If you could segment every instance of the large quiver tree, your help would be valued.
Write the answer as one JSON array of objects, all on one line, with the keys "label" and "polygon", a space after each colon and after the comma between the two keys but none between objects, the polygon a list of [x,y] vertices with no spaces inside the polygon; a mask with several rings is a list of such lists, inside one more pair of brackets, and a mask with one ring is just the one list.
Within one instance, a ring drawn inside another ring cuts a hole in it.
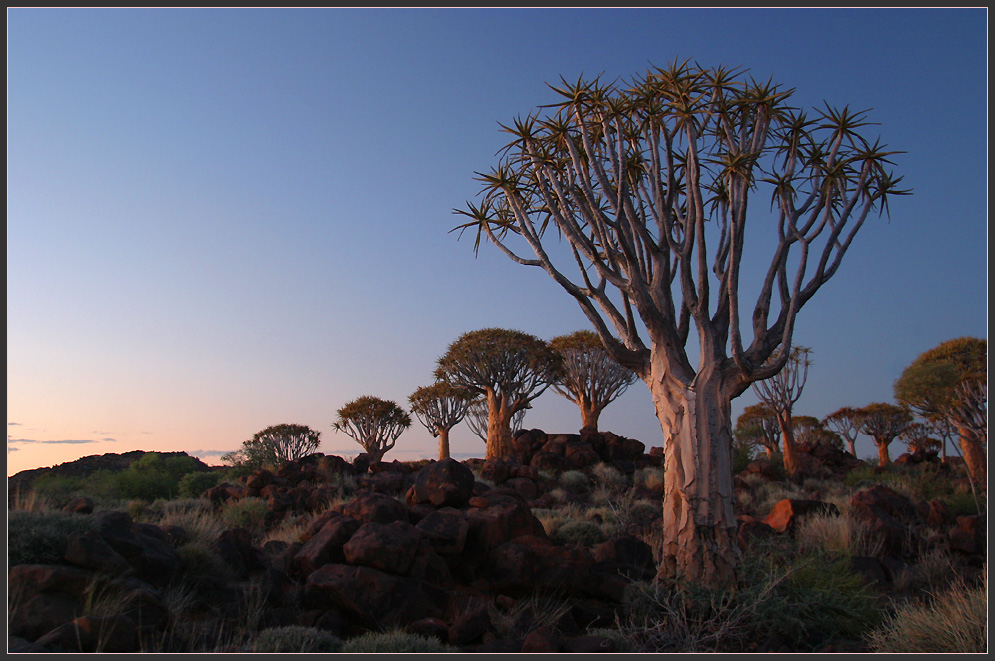
[{"label": "large quiver tree", "polygon": [[[665,438],[665,480],[661,577],[678,577],[711,585],[726,585],[734,578],[738,557],[732,483],[731,401],[754,381],[775,375],[787,361],[797,312],[837,270],[853,239],[870,213],[883,211],[898,182],[886,169],[890,152],[860,136],[862,114],[828,107],[811,117],[785,105],[792,92],[724,68],[708,69],[676,61],[670,68],[655,68],[629,82],[579,81],[551,87],[561,101],[503,128],[513,137],[495,169],[479,178],[485,184],[481,200],[457,211],[470,219],[457,229],[476,228],[476,248],[486,238],[516,263],[541,268],[574,297],[615,359],[632,370],[648,385]],[[758,232],[753,246],[772,241],[769,266],[761,278],[752,310],[740,308],[740,277],[748,219],[756,216],[748,201],[763,183],[762,201],[771,203],[770,222]],[[692,325],[697,336],[695,361],[687,350]],[[546,241],[549,228],[566,241]],[[785,347],[779,359],[767,362],[778,347]]]},{"label": "large quiver tree", "polygon": [[525,409],[557,379],[560,358],[545,341],[521,331],[492,328],[465,333],[452,343],[445,354],[439,359],[435,375],[437,379],[468,390],[476,396],[484,396],[488,405],[488,428],[485,458],[509,457],[513,453],[512,434],[512,419],[515,414]]},{"label": "large quiver tree", "polygon": [[608,353],[597,334],[585,329],[566,335],[554,337],[549,344],[562,358],[559,380],[552,385],[554,390],[578,406],[581,413],[583,430],[597,432],[600,414],[608,404],[620,397],[636,378],[635,373],[620,364]]}]

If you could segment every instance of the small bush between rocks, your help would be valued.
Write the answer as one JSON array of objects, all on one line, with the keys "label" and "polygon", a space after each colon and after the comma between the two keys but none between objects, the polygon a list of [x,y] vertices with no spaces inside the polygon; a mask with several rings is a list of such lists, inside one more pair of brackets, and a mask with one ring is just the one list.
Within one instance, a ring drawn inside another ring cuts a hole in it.
[{"label": "small bush between rocks", "polygon": [[67,537],[74,533],[83,533],[96,528],[90,516],[57,512],[32,512],[15,510],[8,512],[8,566],[23,564],[52,564],[61,563],[67,546]]},{"label": "small bush between rocks", "polygon": [[399,630],[394,630],[386,632],[371,632],[349,640],[342,646],[341,652],[345,654],[368,653],[452,653],[457,652],[458,648],[448,645],[436,639],[409,633]]},{"label": "small bush between rocks", "polygon": [[265,629],[260,632],[253,643],[251,651],[257,653],[338,653],[342,648],[343,642],[336,636],[326,631],[312,627],[298,626],[286,626]]},{"label": "small bush between rocks", "polygon": [[567,544],[590,546],[598,544],[605,541],[606,537],[600,526],[592,521],[580,520],[574,520],[563,523],[555,530],[552,536],[554,540]]},{"label": "small bush between rocks", "polygon": [[230,528],[244,528],[250,531],[255,535],[261,534],[265,527],[265,522],[268,505],[264,499],[256,497],[245,497],[233,502],[226,503],[221,512],[221,519]]}]

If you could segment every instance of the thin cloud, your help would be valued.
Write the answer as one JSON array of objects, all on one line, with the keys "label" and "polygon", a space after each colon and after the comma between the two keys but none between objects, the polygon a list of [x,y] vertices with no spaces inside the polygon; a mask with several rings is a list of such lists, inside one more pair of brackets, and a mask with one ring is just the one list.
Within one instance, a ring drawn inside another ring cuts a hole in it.
[{"label": "thin cloud", "polygon": [[7,448],[7,452],[9,453],[19,451],[19,448],[8,446]]},{"label": "thin cloud", "polygon": [[33,444],[88,444],[102,442],[94,439],[65,439],[47,440],[25,439],[12,439],[8,438],[8,443]]},{"label": "thin cloud", "polygon": [[17,422],[8,422],[7,425],[10,426],[22,426],[22,424]]}]

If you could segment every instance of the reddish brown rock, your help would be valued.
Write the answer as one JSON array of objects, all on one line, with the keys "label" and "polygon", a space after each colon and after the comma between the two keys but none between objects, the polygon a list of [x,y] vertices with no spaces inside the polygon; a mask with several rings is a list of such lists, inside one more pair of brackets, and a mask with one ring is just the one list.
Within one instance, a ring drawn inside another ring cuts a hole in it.
[{"label": "reddish brown rock", "polygon": [[458,646],[466,646],[480,642],[485,634],[495,632],[489,613],[485,607],[478,607],[456,617],[449,629],[449,643]]},{"label": "reddish brown rock", "polygon": [[850,504],[851,512],[855,519],[865,522],[882,542],[884,554],[898,558],[913,552],[921,542],[918,537],[911,529],[911,525],[918,517],[918,511],[910,499],[883,485],[875,485],[869,489],[859,492],[852,497]]},{"label": "reddish brown rock", "polygon": [[85,496],[80,496],[75,498],[65,505],[62,509],[63,512],[78,514],[91,514],[94,509],[94,504],[93,500]]},{"label": "reddish brown rock", "polygon": [[437,507],[463,507],[472,496],[475,479],[473,472],[463,464],[450,458],[435,462],[421,469],[417,474],[414,482],[406,497],[407,504],[411,505],[427,503]]},{"label": "reddish brown rock", "polygon": [[317,521],[324,521],[321,528],[307,540],[294,557],[294,565],[302,574],[306,575],[329,563],[341,563],[345,561],[343,547],[360,527],[361,523],[351,517],[329,511],[329,517],[322,516]]},{"label": "reddish brown rock", "polygon": [[792,499],[785,499],[777,502],[763,522],[779,533],[783,533],[793,528],[801,517],[813,514],[822,514],[827,513],[835,515],[840,513],[834,504],[816,500]]},{"label": "reddish brown rock", "polygon": [[419,531],[409,523],[402,521],[395,521],[387,524],[369,522],[362,525],[342,548],[346,561],[351,564],[362,565],[393,574],[405,575],[410,568],[417,550],[420,537]]},{"label": "reddish brown rock", "polygon": [[546,536],[543,526],[534,516],[528,506],[517,497],[499,493],[488,494],[485,506],[475,507],[466,511],[469,528],[466,545],[470,553],[483,554],[503,543],[523,535]]},{"label": "reddish brown rock", "polygon": [[470,525],[466,515],[459,510],[452,508],[442,508],[426,516],[415,525],[425,536],[427,540],[437,552],[447,554],[459,554],[463,551]]},{"label": "reddish brown rock", "polygon": [[112,576],[119,576],[132,571],[132,566],[125,558],[118,553],[94,531],[90,531],[80,534],[72,534],[68,537],[64,560],[70,564],[79,567],[99,571]]},{"label": "reddish brown rock", "polygon": [[383,523],[388,523],[399,520],[408,521],[408,510],[405,504],[386,494],[366,491],[359,491],[351,500],[335,509],[341,513],[351,517],[362,523],[372,522]]},{"label": "reddish brown rock", "polygon": [[523,641],[521,651],[523,653],[557,653],[562,651],[562,638],[552,627],[546,626],[539,626],[528,634]]},{"label": "reddish brown rock", "polygon": [[94,616],[82,616],[58,627],[39,639],[37,643],[49,649],[89,653],[123,653],[140,651],[140,644],[136,623],[125,615],[100,617]]}]

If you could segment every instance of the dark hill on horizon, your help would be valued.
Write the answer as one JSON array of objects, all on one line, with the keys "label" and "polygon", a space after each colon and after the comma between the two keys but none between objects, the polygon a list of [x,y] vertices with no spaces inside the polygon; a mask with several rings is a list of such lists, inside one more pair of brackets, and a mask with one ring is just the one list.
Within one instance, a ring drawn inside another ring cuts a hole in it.
[{"label": "dark hill on horizon", "polygon": [[[151,452],[137,450],[124,453],[108,453],[100,455],[89,455],[73,461],[60,464],[50,467],[45,467],[21,471],[8,478],[8,497],[18,492],[30,489],[35,479],[44,475],[53,474],[69,477],[85,477],[102,470],[119,471],[127,469],[134,462]],[[181,451],[174,452],[156,452],[165,458],[178,456],[189,457],[195,460],[202,466],[204,471],[209,471],[214,469],[199,459]]]}]

